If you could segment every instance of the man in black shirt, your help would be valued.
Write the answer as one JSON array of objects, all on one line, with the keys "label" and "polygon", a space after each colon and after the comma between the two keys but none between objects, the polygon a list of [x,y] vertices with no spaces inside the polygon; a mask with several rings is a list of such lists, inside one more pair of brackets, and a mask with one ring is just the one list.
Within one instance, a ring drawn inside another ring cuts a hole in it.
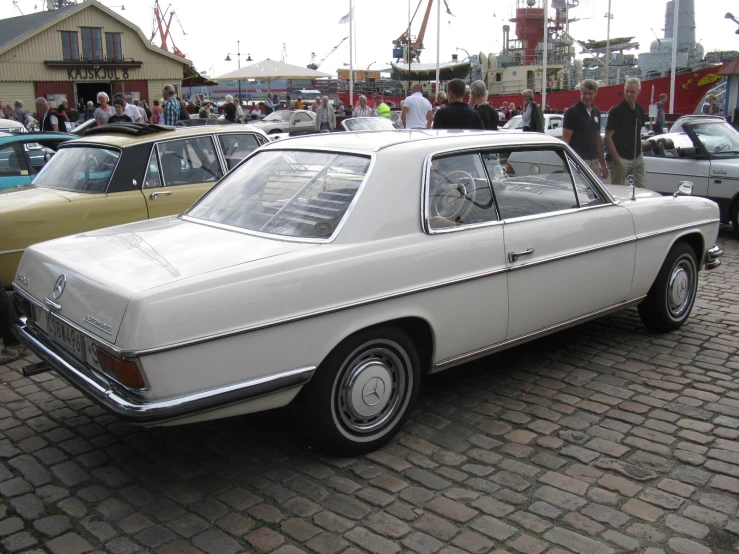
[{"label": "man in black shirt", "polygon": [[567,110],[564,115],[562,140],[570,145],[585,162],[598,174],[605,180],[609,175],[604,156],[603,142],[600,133],[600,126],[601,114],[598,108],[593,105],[594,99],[597,93],[598,86],[595,81],[588,79],[581,83],[581,100]]},{"label": "man in black shirt", "polygon": [[630,78],[625,82],[624,93],[625,100],[610,111],[606,128],[606,144],[608,148],[608,169],[611,175],[611,183],[618,185],[626,184],[628,174],[633,176],[635,186],[643,188],[645,184],[645,166],[641,148],[641,130],[646,120],[644,109],[636,103],[640,90],[640,79]]},{"label": "man in black shirt", "polygon": [[499,121],[498,111],[487,101],[488,97],[488,92],[485,83],[480,80],[475,80],[470,87],[470,104],[482,119],[483,125],[486,130],[497,130]]},{"label": "man in black shirt", "polygon": [[484,129],[482,120],[479,114],[475,111],[467,104],[463,102],[466,89],[464,81],[457,79],[453,79],[447,83],[447,94],[449,102],[448,106],[440,109],[436,112],[433,123],[433,129]]}]

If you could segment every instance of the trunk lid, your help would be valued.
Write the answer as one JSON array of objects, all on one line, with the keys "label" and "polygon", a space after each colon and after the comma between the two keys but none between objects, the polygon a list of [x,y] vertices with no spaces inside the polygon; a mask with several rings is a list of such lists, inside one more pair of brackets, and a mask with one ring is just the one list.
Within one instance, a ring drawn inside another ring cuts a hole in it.
[{"label": "trunk lid", "polygon": [[[128,302],[135,294],[174,282],[222,269],[316,246],[312,244],[257,237],[180,220],[177,216],[163,218],[114,227],[40,243],[29,247],[21,261],[18,272],[24,276],[27,284],[15,283],[47,307],[51,305],[46,298],[62,307],[51,310],[107,341],[115,342]],[[66,282],[61,295],[55,285],[63,274]]]}]

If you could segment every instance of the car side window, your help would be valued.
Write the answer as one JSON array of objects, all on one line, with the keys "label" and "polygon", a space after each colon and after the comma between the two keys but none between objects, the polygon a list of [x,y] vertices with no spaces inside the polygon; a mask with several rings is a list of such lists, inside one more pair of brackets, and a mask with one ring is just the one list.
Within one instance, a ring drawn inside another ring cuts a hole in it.
[{"label": "car side window", "polygon": [[158,145],[161,168],[164,186],[175,186],[210,182],[214,182],[221,178],[223,174],[215,150],[214,144],[211,137],[191,137],[185,139],[165,142]]},{"label": "car side window", "polygon": [[0,148],[0,176],[9,177],[16,177],[29,174],[25,162],[19,152],[15,145],[11,144],[4,147]]},{"label": "car side window", "polygon": [[299,113],[301,114],[296,114],[294,121],[296,123],[304,123],[309,121],[309,117],[305,114]]},{"label": "car side window", "polygon": [[143,185],[143,189],[160,187],[162,186],[161,175],[156,154],[156,149],[152,149],[147,166],[147,170],[144,178]]},{"label": "car side window", "polygon": [[476,153],[460,154],[434,158],[431,163],[430,172],[428,176],[426,213],[429,229],[438,230],[495,221],[498,219],[495,203],[480,155]]},{"label": "car side window", "polygon": [[254,134],[223,134],[218,136],[227,166],[228,172],[261,145]]},{"label": "car side window", "polygon": [[577,163],[568,156],[568,160],[573,178],[576,194],[580,207],[587,207],[605,204],[606,201]]},{"label": "car side window", "polygon": [[491,180],[501,218],[506,219],[529,216],[575,208],[579,206],[573,187],[573,182],[567,160],[562,151],[557,149],[543,149],[534,149],[500,151],[495,153],[495,160],[488,153],[484,157]]}]

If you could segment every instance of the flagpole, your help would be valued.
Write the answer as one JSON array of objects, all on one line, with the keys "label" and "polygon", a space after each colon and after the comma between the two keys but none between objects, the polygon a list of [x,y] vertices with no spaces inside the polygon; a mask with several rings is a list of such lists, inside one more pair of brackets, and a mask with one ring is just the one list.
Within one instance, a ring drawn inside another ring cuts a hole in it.
[{"label": "flagpole", "polygon": [[678,44],[678,25],[679,1],[673,0],[674,14],[673,26],[672,45],[671,73],[670,88],[670,114],[674,113],[675,88],[676,80],[676,63]]},{"label": "flagpole", "polygon": [[441,0],[437,0],[437,46],[436,69],[436,93],[440,92],[440,12]]},{"label": "flagpole", "polygon": [[543,55],[543,64],[542,87],[542,94],[541,109],[544,110],[546,103],[547,68],[548,48],[548,0],[545,0],[544,5],[544,32]]},{"label": "flagpole", "polygon": [[349,23],[349,35],[350,75],[349,102],[350,108],[353,110],[353,85],[354,81],[353,66],[353,0],[349,0],[349,12],[350,16]]}]

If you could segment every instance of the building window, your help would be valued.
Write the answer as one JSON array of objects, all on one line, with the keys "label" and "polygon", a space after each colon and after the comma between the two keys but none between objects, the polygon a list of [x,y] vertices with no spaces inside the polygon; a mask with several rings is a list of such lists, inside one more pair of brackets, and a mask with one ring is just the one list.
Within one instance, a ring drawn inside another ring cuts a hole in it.
[{"label": "building window", "polygon": [[84,27],[81,29],[82,33],[82,40],[83,58],[86,60],[103,60],[102,31],[98,28],[88,28]]},{"label": "building window", "polygon": [[106,44],[107,60],[123,60],[121,41],[121,33],[105,33],[106,39]]},{"label": "building window", "polygon": [[78,32],[71,32],[63,31],[62,33],[63,60],[79,60]]}]

